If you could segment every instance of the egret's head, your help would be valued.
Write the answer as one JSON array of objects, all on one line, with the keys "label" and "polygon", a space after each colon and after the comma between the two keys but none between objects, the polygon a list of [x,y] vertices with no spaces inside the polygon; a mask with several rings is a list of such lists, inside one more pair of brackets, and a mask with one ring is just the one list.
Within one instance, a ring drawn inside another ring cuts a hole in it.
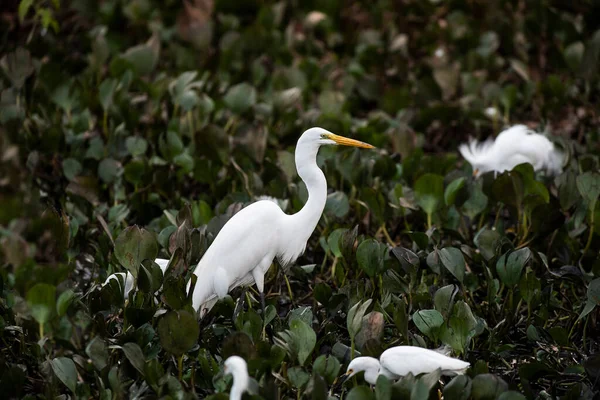
[{"label": "egret's head", "polygon": [[316,127],[315,128],[311,128],[305,131],[299,140],[298,145],[311,144],[318,146],[325,145],[340,145],[364,148],[370,149],[375,147],[371,145],[360,141],[337,135],[322,128]]},{"label": "egret's head", "polygon": [[346,378],[350,378],[360,372],[364,371],[364,377],[367,382],[374,385],[376,382],[378,375],[379,375],[380,365],[379,361],[375,358],[371,357],[358,357],[353,359],[348,366],[346,374]]},{"label": "egret's head", "polygon": [[230,374],[234,376],[234,380],[240,377],[248,377],[247,365],[246,361],[242,358],[238,356],[230,356],[224,363],[224,368],[223,372],[225,376]]}]

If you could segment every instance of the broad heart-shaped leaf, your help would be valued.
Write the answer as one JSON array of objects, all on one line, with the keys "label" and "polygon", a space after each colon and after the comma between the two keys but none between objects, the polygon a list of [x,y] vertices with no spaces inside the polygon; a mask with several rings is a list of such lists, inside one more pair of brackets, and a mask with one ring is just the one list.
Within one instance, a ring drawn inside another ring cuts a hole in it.
[{"label": "broad heart-shaped leaf", "polygon": [[100,85],[98,91],[99,89],[99,99],[102,107],[105,112],[112,106],[114,93],[117,87],[118,81],[112,78],[108,78],[103,81]]},{"label": "broad heart-shaped leaf", "polygon": [[14,52],[4,55],[0,61],[0,66],[14,87],[18,89],[22,88],[26,80],[35,70],[29,50],[19,47]]},{"label": "broad heart-shaped leaf", "polygon": [[33,317],[39,324],[43,324],[49,321],[55,309],[56,299],[56,288],[55,286],[43,283],[38,283],[27,291],[26,298]]},{"label": "broad heart-shaped leaf", "polygon": [[421,310],[417,311],[413,314],[412,319],[415,324],[420,331],[431,339],[433,340],[437,339],[439,329],[444,322],[444,319],[441,313],[436,310],[430,310]]},{"label": "broad heart-shaped leaf", "polygon": [[475,400],[497,399],[500,394],[508,390],[508,384],[500,378],[491,374],[481,374],[474,377],[472,384],[471,396]]},{"label": "broad heart-shaped leaf", "polygon": [[147,141],[143,138],[138,136],[131,136],[126,139],[126,147],[129,152],[133,157],[142,155],[146,152],[148,145]]},{"label": "broad heart-shaped leaf", "polygon": [[307,384],[310,378],[310,374],[309,374],[301,367],[293,367],[288,370],[288,378],[293,387],[301,389]]},{"label": "broad heart-shaped leaf", "polygon": [[224,101],[227,107],[232,111],[239,114],[243,113],[256,104],[257,98],[257,93],[255,88],[247,83],[241,83],[229,88],[224,97]]},{"label": "broad heart-shaped leaf", "polygon": [[62,293],[59,297],[57,301],[56,307],[57,315],[61,316],[65,315],[69,307],[75,299],[75,293],[72,289],[68,289]]},{"label": "broad heart-shaped leaf", "polygon": [[144,229],[140,229],[137,225],[128,227],[120,233],[115,242],[115,255],[120,264],[133,274],[133,276],[137,278],[139,267],[141,263],[144,259],[154,260],[158,253],[158,247],[154,235]]},{"label": "broad heart-shaped leaf", "polygon": [[452,247],[447,247],[439,250],[439,257],[442,264],[447,270],[451,272],[460,283],[463,283],[466,266],[463,254],[459,249]]},{"label": "broad heart-shaped leaf", "polygon": [[499,277],[504,284],[508,286],[513,286],[519,283],[523,269],[531,257],[531,251],[527,248],[523,248],[515,251],[503,254],[498,260],[496,264],[496,269]]},{"label": "broad heart-shaped leaf", "polygon": [[414,189],[417,204],[429,215],[433,214],[440,206],[444,200],[444,194],[443,177],[436,174],[428,173],[423,175],[415,182]]},{"label": "broad heart-shaped leaf", "polygon": [[286,350],[292,358],[297,358],[300,365],[303,365],[312,352],[316,343],[316,334],[310,326],[300,319],[292,319],[289,324],[291,329],[278,333],[280,339],[276,339],[278,345]]},{"label": "broad heart-shaped leaf", "polygon": [[372,299],[368,299],[363,302],[359,301],[354,306],[349,309],[347,316],[347,327],[350,336],[352,340],[360,330],[362,326],[362,320],[366,312],[372,301]]},{"label": "broad heart-shaped leaf", "polygon": [[463,301],[458,301],[455,305],[448,324],[444,324],[440,329],[440,339],[446,344],[452,347],[453,350],[461,354],[463,353],[470,340],[475,335],[475,329],[477,325],[477,321],[473,315],[468,304]]},{"label": "broad heart-shaped leaf", "polygon": [[88,344],[85,351],[88,356],[91,360],[95,368],[99,371],[103,369],[108,363],[108,356],[107,347],[105,341],[99,336],[95,336]]},{"label": "broad heart-shaped leaf", "polygon": [[377,400],[392,400],[392,382],[388,378],[383,375],[378,375],[375,388],[375,395]]},{"label": "broad heart-shaped leaf", "polygon": [[441,313],[445,318],[450,314],[454,300],[455,295],[458,293],[458,288],[454,285],[447,285],[437,290],[434,296],[434,305],[435,309]]},{"label": "broad heart-shaped leaf", "polygon": [[499,400],[526,400],[527,398],[522,394],[516,391],[506,391],[501,394],[496,398]]},{"label": "broad heart-shaped leaf", "polygon": [[373,393],[369,387],[365,386],[357,386],[353,388],[352,389],[345,398],[345,400],[375,400],[375,397]]},{"label": "broad heart-shaped leaf", "polygon": [[52,369],[54,373],[61,382],[74,393],[76,392],[77,374],[77,370],[74,362],[69,358],[63,357],[59,357],[52,360],[50,364]]},{"label": "broad heart-shaped leaf", "polygon": [[587,201],[589,210],[595,210],[595,205],[600,195],[600,174],[593,172],[587,172],[583,174],[578,176],[576,181],[577,187],[579,191],[583,198]]},{"label": "broad heart-shaped leaf", "polygon": [[328,250],[336,257],[342,257],[342,253],[340,248],[342,235],[348,231],[344,228],[338,228],[329,234],[327,238],[327,242]]},{"label": "broad heart-shaped leaf", "polygon": [[325,355],[323,354],[316,359],[313,364],[313,372],[318,374],[326,380],[330,384],[332,384],[338,376],[341,366],[341,365],[337,358],[331,355]]},{"label": "broad heart-shaped leaf", "polygon": [[376,276],[384,272],[384,262],[388,249],[386,245],[373,239],[366,239],[365,241],[361,242],[357,249],[356,258],[359,266],[371,277]]},{"label": "broad heart-shaped leaf", "polygon": [[158,325],[158,331],[161,344],[164,349],[175,356],[179,356],[190,350],[196,344],[199,334],[199,328],[195,317],[190,313],[184,310],[170,311],[161,318]]},{"label": "broad heart-shaped leaf", "polygon": [[595,278],[597,279],[592,280],[589,285],[587,291],[587,301],[584,308],[579,317],[579,319],[583,318],[589,314],[596,306],[600,305],[600,278]]},{"label": "broad heart-shaped leaf", "polygon": [[444,195],[444,199],[447,206],[454,205],[458,194],[465,186],[466,180],[463,176],[451,182],[445,190]]},{"label": "broad heart-shaped leaf", "polygon": [[455,377],[444,387],[443,391],[444,399],[447,400],[466,400],[470,397],[472,385],[471,379],[465,375],[459,375]]},{"label": "broad heart-shaped leaf", "polygon": [[155,34],[145,43],[130,48],[120,57],[130,63],[136,73],[141,76],[149,74],[156,66],[158,62],[160,53],[160,40],[157,34]]},{"label": "broad heart-shaped leaf", "polygon": [[333,215],[338,218],[344,217],[349,211],[349,201],[347,195],[343,192],[337,191],[328,195],[324,211],[329,214]]},{"label": "broad heart-shaped leaf", "polygon": [[129,361],[140,374],[144,375],[145,358],[142,350],[137,343],[129,342],[124,344],[122,348],[126,356]]}]

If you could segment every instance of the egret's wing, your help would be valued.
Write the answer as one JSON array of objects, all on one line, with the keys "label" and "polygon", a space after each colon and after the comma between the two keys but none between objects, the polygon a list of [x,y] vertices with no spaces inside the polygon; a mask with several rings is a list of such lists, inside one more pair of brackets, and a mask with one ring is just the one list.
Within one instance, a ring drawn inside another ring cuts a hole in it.
[{"label": "egret's wing", "polygon": [[449,357],[432,350],[411,346],[397,346],[383,352],[380,358],[380,362],[383,367],[398,376],[404,376],[411,372],[414,375],[432,372],[440,368],[443,372],[462,373],[470,364],[461,360]]}]

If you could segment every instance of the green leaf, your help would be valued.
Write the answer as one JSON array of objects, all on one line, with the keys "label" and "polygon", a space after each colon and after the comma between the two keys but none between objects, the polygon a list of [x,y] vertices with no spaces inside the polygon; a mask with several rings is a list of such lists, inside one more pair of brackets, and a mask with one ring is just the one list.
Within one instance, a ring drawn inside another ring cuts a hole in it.
[{"label": "green leaf", "polygon": [[468,376],[464,375],[458,375],[451,380],[443,389],[444,400],[468,400],[471,394],[472,384],[471,380]]},{"label": "green leaf", "polygon": [[359,301],[354,306],[349,309],[347,316],[347,327],[350,336],[352,340],[360,330],[362,326],[362,321],[365,314],[373,299],[368,299],[363,302]]},{"label": "green leaf", "polygon": [[500,378],[491,374],[481,374],[474,377],[472,384],[472,389],[471,393],[473,400],[495,400],[502,393],[508,390],[508,384]]},{"label": "green leaf", "polygon": [[313,372],[318,374],[324,378],[329,384],[333,384],[333,383],[338,377],[341,366],[340,362],[334,356],[330,355],[325,355],[323,354],[317,358],[313,364]]},{"label": "green leaf", "polygon": [[375,400],[375,397],[373,393],[369,387],[365,386],[357,386],[353,388],[352,389],[345,398],[345,400]]},{"label": "green leaf", "polygon": [[19,3],[18,11],[19,21],[22,23],[33,3],[33,0],[21,0],[20,5]]},{"label": "green leaf", "polygon": [[342,235],[347,231],[347,229],[339,228],[330,233],[327,239],[327,244],[332,254],[336,257],[342,257],[342,253],[340,247],[340,243]]},{"label": "green leaf", "polygon": [[458,291],[456,285],[447,285],[437,290],[434,296],[434,308],[438,311],[445,317],[449,315],[452,309],[454,297]]},{"label": "green leaf", "polygon": [[125,355],[131,364],[140,374],[144,375],[145,359],[144,355],[141,349],[137,343],[132,342],[128,342],[122,346]]},{"label": "green leaf", "polygon": [[257,94],[256,89],[247,83],[241,83],[229,88],[223,99],[228,108],[235,113],[242,114],[255,105],[257,101]]},{"label": "green leaf", "polygon": [[440,339],[446,344],[452,347],[453,350],[461,354],[464,353],[466,347],[475,333],[475,329],[477,325],[477,321],[473,315],[469,305],[463,301],[458,301],[455,305],[451,316],[448,323],[441,326],[440,331]]},{"label": "green leaf", "polygon": [[56,299],[56,287],[52,285],[42,283],[38,283],[27,291],[26,298],[29,306],[31,310],[31,314],[36,321],[40,324],[43,324],[49,321],[55,309]]},{"label": "green leaf", "polygon": [[439,329],[442,325],[444,323],[444,319],[441,313],[436,310],[419,310],[414,313],[412,317],[413,321],[417,327],[420,331],[434,341],[437,338]]},{"label": "green leaf", "polygon": [[158,333],[162,347],[168,352],[176,356],[180,356],[190,350],[197,342],[199,334],[199,328],[195,317],[187,311],[181,310],[179,311],[170,311],[161,318],[158,325]]},{"label": "green leaf", "polygon": [[83,168],[81,164],[75,159],[71,158],[63,159],[62,165],[64,174],[67,179],[71,181],[78,175],[82,172]]},{"label": "green leaf", "polygon": [[459,249],[452,247],[448,247],[440,250],[439,253],[439,257],[442,264],[446,269],[452,273],[457,280],[461,283],[463,283],[466,266],[463,254]]},{"label": "green leaf", "polygon": [[135,157],[140,156],[146,153],[148,145],[146,140],[144,138],[137,136],[131,136],[126,139],[126,147],[130,154]]},{"label": "green leaf", "polygon": [[428,173],[421,176],[416,182],[414,186],[415,197],[418,205],[430,216],[441,206],[444,198],[443,176],[435,174]]},{"label": "green leaf", "polygon": [[142,228],[141,230],[137,225],[126,228],[121,232],[115,241],[115,250],[114,254],[121,265],[131,272],[134,277],[137,278],[139,268],[142,261],[146,259],[154,260],[158,253],[158,247],[154,235]]},{"label": "green leaf", "polygon": [[342,218],[348,214],[350,208],[349,201],[347,195],[343,192],[337,191],[328,195],[324,211],[328,214],[333,215],[338,218]]},{"label": "green leaf", "polygon": [[105,368],[108,364],[108,355],[106,343],[104,341],[101,336],[95,336],[88,344],[85,351],[88,356],[91,360],[95,368],[99,371]]},{"label": "green leaf", "polygon": [[600,195],[600,174],[593,172],[587,172],[583,174],[578,176],[576,181],[577,187],[582,197],[587,201],[589,210],[592,211],[595,209],[595,205]]},{"label": "green leaf", "polygon": [[521,277],[519,284],[519,288],[521,296],[526,303],[530,303],[534,298],[537,293],[541,292],[541,284],[539,279],[533,271],[529,271]]},{"label": "green leaf", "polygon": [[122,172],[122,168],[121,164],[117,161],[110,158],[106,158],[101,161],[98,166],[98,175],[105,183],[109,184],[115,181],[115,180]]},{"label": "green leaf", "polygon": [[392,382],[388,378],[383,375],[379,375],[376,382],[375,389],[375,394],[376,400],[392,400]]},{"label": "green leaf", "polygon": [[522,394],[518,392],[514,391],[507,391],[500,394],[501,395],[497,397],[497,400],[526,400],[527,398]]},{"label": "green leaf", "polygon": [[61,382],[69,389],[75,394],[76,390],[77,378],[77,370],[74,362],[69,358],[63,357],[59,357],[52,360],[50,364],[52,369],[54,373]]},{"label": "green leaf", "polygon": [[67,289],[60,295],[57,301],[56,307],[57,315],[61,316],[65,315],[69,307],[74,301],[76,296],[74,291],[71,289]]},{"label": "green leaf", "polygon": [[293,367],[288,369],[288,377],[292,386],[298,389],[302,389],[308,382],[310,378],[310,374],[309,374],[301,367]]},{"label": "green leaf", "polygon": [[122,58],[129,62],[133,67],[134,71],[141,76],[147,75],[152,72],[158,63],[160,52],[160,41],[157,34],[155,34],[145,43],[129,48],[122,56]]},{"label": "green leaf", "polygon": [[574,42],[568,45],[563,52],[563,56],[567,64],[572,71],[578,72],[584,55],[585,47],[582,42],[578,41],[579,42]]},{"label": "green leaf", "polygon": [[312,328],[308,325],[302,321],[298,319],[291,320],[290,327],[291,331],[294,332],[298,340],[298,362],[303,365],[312,352],[316,344],[316,334]]},{"label": "green leaf", "polygon": [[386,245],[373,239],[367,239],[360,243],[356,252],[356,258],[359,266],[371,277],[377,276],[385,271],[385,266],[384,262],[388,249]]},{"label": "green leaf", "polygon": [[456,198],[459,193],[465,186],[466,180],[464,177],[460,177],[460,178],[453,180],[448,186],[445,190],[444,195],[444,199],[447,206],[455,205]]},{"label": "green leaf", "polygon": [[107,112],[113,103],[113,96],[118,84],[117,80],[112,78],[108,78],[101,83],[99,87],[99,100],[101,104],[104,111]]},{"label": "green leaf", "polygon": [[523,269],[532,256],[531,251],[527,248],[523,248],[515,251],[503,254],[498,260],[496,264],[496,269],[499,277],[504,284],[508,286],[513,286],[519,283]]}]

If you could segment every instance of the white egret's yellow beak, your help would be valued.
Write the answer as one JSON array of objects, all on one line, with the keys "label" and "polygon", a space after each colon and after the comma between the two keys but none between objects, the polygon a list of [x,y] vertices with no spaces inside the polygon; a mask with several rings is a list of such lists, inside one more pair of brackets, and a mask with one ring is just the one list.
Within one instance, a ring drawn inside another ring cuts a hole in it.
[{"label": "white egret's yellow beak", "polygon": [[341,145],[370,149],[375,148],[375,147],[367,143],[356,140],[341,136],[333,134],[334,133],[329,133],[324,135],[326,138],[332,140],[338,144]]},{"label": "white egret's yellow beak", "polygon": [[479,172],[479,169],[474,169],[473,172],[473,177],[477,177]]}]

